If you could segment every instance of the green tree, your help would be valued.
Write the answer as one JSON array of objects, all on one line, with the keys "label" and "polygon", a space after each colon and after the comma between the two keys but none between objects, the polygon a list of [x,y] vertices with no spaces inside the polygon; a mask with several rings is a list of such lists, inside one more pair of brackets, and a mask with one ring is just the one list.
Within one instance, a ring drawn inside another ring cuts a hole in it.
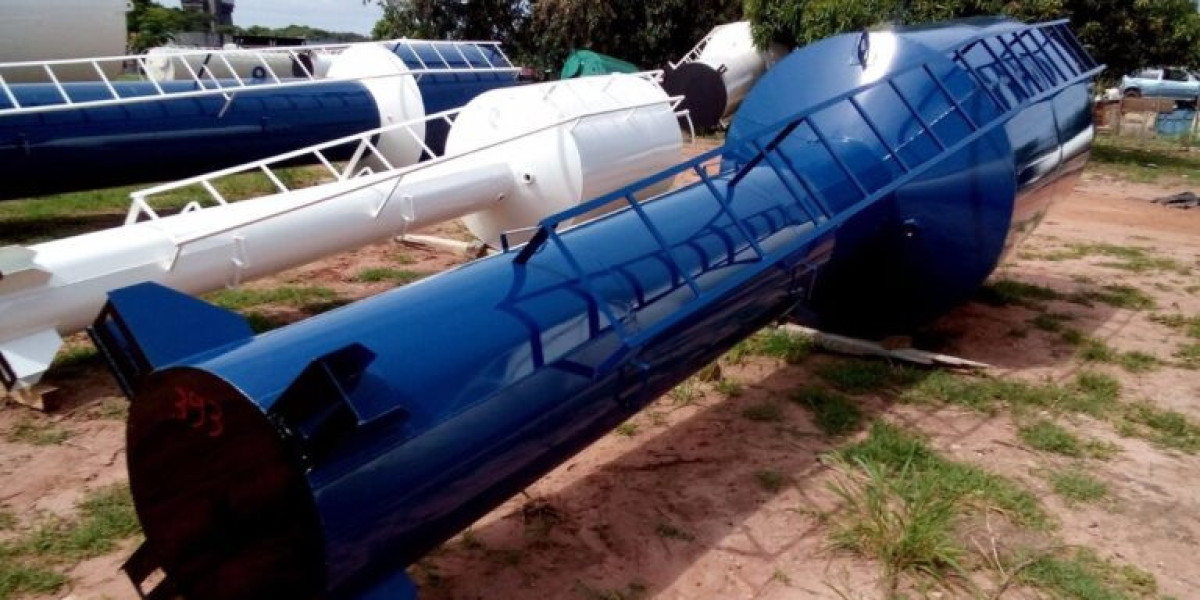
[{"label": "green tree", "polygon": [[925,23],[972,16],[1005,14],[1024,21],[1037,21],[1066,16],[1071,18],[1073,29],[1098,61],[1108,65],[1107,77],[1111,79],[1140,67],[1150,65],[1195,65],[1200,63],[1200,14],[1191,0],[967,0],[963,2],[947,2],[943,0],[865,0],[854,2],[839,0],[746,0],[746,14],[753,23],[756,42],[761,45],[776,42],[803,45],[835,34],[893,23]]},{"label": "green tree", "polygon": [[140,53],[150,48],[167,44],[174,38],[174,34],[181,31],[207,31],[212,19],[203,13],[187,11],[162,6],[152,0],[133,0],[131,9],[127,14],[127,29],[129,36],[128,46],[131,52]]}]

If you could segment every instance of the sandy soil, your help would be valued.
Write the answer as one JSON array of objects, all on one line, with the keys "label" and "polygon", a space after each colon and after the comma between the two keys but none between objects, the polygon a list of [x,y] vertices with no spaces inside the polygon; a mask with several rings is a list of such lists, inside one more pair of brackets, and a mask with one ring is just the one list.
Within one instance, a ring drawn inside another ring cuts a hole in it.
[{"label": "sandy soil", "polygon": [[[412,569],[427,598],[881,598],[879,565],[830,550],[821,514],[836,507],[822,455],[836,443],[818,432],[804,411],[789,404],[783,423],[755,423],[739,416],[744,407],[784,395],[813,378],[814,367],[840,358],[819,354],[798,367],[754,356],[740,366],[724,365],[722,374],[744,386],[741,397],[725,398],[706,384],[696,385],[694,397],[665,396],[634,418],[634,435],[610,434],[499,508]],[[940,451],[1018,480],[1036,492],[1060,523],[1059,536],[1068,543],[1085,545],[1155,574],[1162,593],[1182,598],[1200,598],[1200,486],[1200,457],[1168,452],[1138,440],[1118,437],[1109,426],[1080,419],[1077,428],[1123,449],[1113,460],[1096,464],[1095,474],[1110,484],[1112,500],[1098,507],[1066,507],[1034,471],[1064,462],[1020,447],[1011,418],[895,403],[891,396],[866,397],[863,408],[870,418],[889,419],[928,433]],[[1021,252],[1025,256],[1079,242],[1102,242],[1149,247],[1194,269],[1191,275],[1157,272],[1134,274],[1102,266],[1102,258],[1055,262],[1014,257],[1001,274],[1067,292],[1102,283],[1127,282],[1153,295],[1164,313],[1200,314],[1200,221],[1200,212],[1163,208],[1146,201],[1181,188],[1127,183],[1087,174],[1072,198],[1057,205]],[[68,514],[85,491],[125,478],[119,394],[102,369],[93,365],[50,377],[61,390],[62,408],[47,416],[13,405],[0,410],[0,433],[22,422],[47,422],[72,434],[63,445],[37,446],[0,440],[0,503],[26,527],[48,514]],[[1054,335],[1024,325],[1035,314],[1020,306],[996,307],[973,303],[954,311],[929,328],[939,350],[995,365],[996,372],[1016,378],[1068,380],[1081,365]],[[253,284],[268,287],[285,282],[326,285],[350,300],[383,291],[392,285],[355,283],[354,275],[364,268],[386,265],[426,272],[440,271],[466,259],[449,252],[382,243]],[[1073,326],[1122,350],[1141,350],[1166,359],[1185,341],[1181,334],[1147,319],[1148,313],[1055,302],[1052,310],[1073,315]],[[1200,419],[1200,372],[1169,367],[1139,376],[1101,366],[1124,383],[1130,397],[1147,399]],[[68,573],[73,583],[55,597],[126,599],[136,597],[116,569],[135,543],[130,541],[115,553],[79,564]],[[754,474],[769,467],[787,475],[787,484],[776,493],[765,491]],[[279,307],[266,310],[289,320],[302,317],[297,310]],[[433,232],[450,236],[462,234],[455,224]],[[1027,590],[1015,590],[1004,597],[1035,597]],[[399,252],[416,262],[398,267]]]}]

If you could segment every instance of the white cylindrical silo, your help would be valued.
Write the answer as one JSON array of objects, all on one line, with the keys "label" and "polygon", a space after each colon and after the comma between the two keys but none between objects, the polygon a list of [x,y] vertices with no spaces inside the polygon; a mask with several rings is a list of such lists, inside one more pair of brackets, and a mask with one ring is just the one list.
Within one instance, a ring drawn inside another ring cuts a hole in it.
[{"label": "white cylindrical silo", "polygon": [[[131,8],[127,0],[2,0],[0,4],[0,63],[66,59],[85,57],[110,57],[124,55],[126,46],[126,12]],[[9,83],[43,82],[48,80],[44,71],[36,68],[9,69],[0,74]],[[89,64],[55,68],[55,75],[62,81],[99,79],[95,70]],[[100,65],[108,77],[119,76],[120,63],[111,62]]]}]

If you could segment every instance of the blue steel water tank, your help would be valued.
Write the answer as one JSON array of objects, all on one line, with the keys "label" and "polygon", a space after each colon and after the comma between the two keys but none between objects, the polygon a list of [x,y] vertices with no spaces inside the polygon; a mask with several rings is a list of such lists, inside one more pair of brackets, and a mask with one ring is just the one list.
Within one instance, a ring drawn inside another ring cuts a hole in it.
[{"label": "blue steel water tank", "polygon": [[[1017,193],[1034,194],[1071,174],[1062,157],[1087,155],[1078,135],[1041,152],[1034,141],[1062,138],[1088,101],[1070,92],[1098,71],[1060,21],[1042,26],[975,30],[942,47],[893,31],[837,36],[799,50],[772,70],[747,99],[726,145],[618,192],[545,219],[527,245],[256,337],[242,317],[150,283],[118,290],[91,331],[132,400],[127,438],[130,483],[147,542],[132,560],[131,574],[162,568],[172,589],[192,599],[277,597],[400,598],[413,594],[402,569],[619,424],[761,327],[801,306],[826,311],[826,268],[885,261],[935,287],[953,296],[984,275],[1013,236]],[[637,191],[723,157],[724,169],[643,204],[632,200]],[[1007,32],[1046,46],[1008,61],[974,52]],[[614,200],[631,207],[560,232],[557,227]],[[1017,74],[1046,68],[1046,79]],[[1014,122],[1032,130],[1015,139]]]},{"label": "blue steel water tank", "polygon": [[[483,91],[516,84],[516,70],[484,70],[490,64],[508,66],[496,47],[463,44],[462,59],[454,44],[436,47],[429,43],[410,42],[384,51],[376,48],[355,48],[334,59],[349,62],[378,61],[381,69],[389,68],[381,56],[399,56],[403,64],[395,72],[428,68],[463,70],[459,72],[416,75],[416,105],[403,84],[383,85],[383,80],[318,82],[274,90],[254,90],[252,84],[229,101],[217,94],[39,113],[0,115],[0,200],[125,184],[176,179],[255,160],[373,129],[392,123],[460,107]],[[61,96],[53,84],[23,84],[10,86],[21,107],[33,107],[62,104]],[[111,99],[111,94],[104,83],[68,83],[62,85],[75,103]],[[122,97],[157,95],[155,84],[148,82],[113,82]],[[437,153],[441,151],[449,125],[439,119],[426,127],[426,144]],[[169,93],[197,91],[200,85],[190,81],[159,83]],[[11,102],[0,94],[0,110],[12,108]],[[226,80],[221,87],[236,88],[238,83]],[[448,59],[432,63],[440,52]]]},{"label": "blue steel water tank", "polygon": [[[1090,82],[1084,81],[1060,89],[1014,115],[1003,128],[1004,134],[952,159],[849,221],[838,236],[842,239],[815,286],[813,302],[798,315],[822,328],[872,336],[908,331],[968,299],[989,276],[1006,253],[1039,222],[1054,199],[1069,195],[1088,157],[1093,133],[1089,96]],[[794,77],[795,69],[769,71],[735,116],[728,135],[728,144],[736,147],[743,134],[785,114],[789,103],[817,103],[832,90],[857,85],[856,74],[846,69],[822,71],[820,77]],[[975,45],[960,59],[974,64],[1001,101],[1016,103],[1023,97],[1013,81],[1050,88],[1060,66],[1049,60],[997,62],[983,45]],[[1025,25],[1007,18],[985,17],[936,27],[924,26],[896,29],[897,36],[948,56],[971,37],[1017,31]],[[915,158],[938,148],[915,122],[903,123],[909,113],[896,101],[890,114],[873,114],[884,128],[898,127],[901,157]],[[841,106],[843,126],[831,123],[829,136],[841,136],[870,155],[883,154],[871,132]],[[813,178],[831,177],[850,185],[837,166],[826,159],[812,170]],[[1010,43],[1016,50],[1052,42],[1036,31]],[[944,113],[950,109],[942,94],[925,95],[923,108]],[[952,137],[964,124],[947,118],[935,125],[935,130]],[[986,108],[994,105],[981,91],[962,100]],[[732,165],[749,158],[735,155],[725,157]],[[897,170],[896,161],[885,158],[882,167]],[[1046,54],[1053,58],[1071,51],[1065,48]],[[998,44],[993,52],[1002,56],[1006,49]]]}]

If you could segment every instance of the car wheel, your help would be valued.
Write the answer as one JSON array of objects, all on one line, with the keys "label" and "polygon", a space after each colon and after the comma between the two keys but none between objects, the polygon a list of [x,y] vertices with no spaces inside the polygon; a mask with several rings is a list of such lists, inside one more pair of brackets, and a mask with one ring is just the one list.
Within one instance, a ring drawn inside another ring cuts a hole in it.
[{"label": "car wheel", "polygon": [[1141,97],[1141,93],[1139,89],[1133,88],[1124,91],[1123,94],[1126,97],[1133,98],[1137,98]]}]

